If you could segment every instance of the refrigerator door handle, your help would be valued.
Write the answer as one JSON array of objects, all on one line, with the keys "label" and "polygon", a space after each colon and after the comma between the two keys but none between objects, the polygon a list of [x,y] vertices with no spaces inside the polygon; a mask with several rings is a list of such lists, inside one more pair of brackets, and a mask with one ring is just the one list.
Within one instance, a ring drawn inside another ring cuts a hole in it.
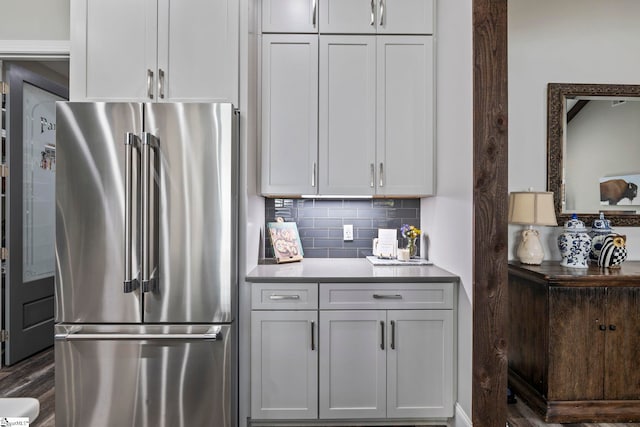
[{"label": "refrigerator door handle", "polygon": [[142,230],[141,234],[142,244],[142,261],[141,265],[142,275],[142,292],[154,292],[157,288],[157,277],[151,277],[150,254],[151,249],[150,246],[151,227],[152,223],[151,219],[152,211],[151,201],[150,197],[152,189],[153,175],[153,169],[151,163],[151,149],[158,149],[161,141],[151,133],[144,132],[142,140],[143,154],[141,203],[142,204]]},{"label": "refrigerator door handle", "polygon": [[186,333],[142,333],[138,334],[134,333],[80,333],[74,332],[60,333],[55,335],[55,340],[62,341],[111,341],[115,340],[122,341],[129,341],[152,340],[156,341],[179,340],[194,340],[217,341],[223,340],[221,327],[217,326],[210,329],[205,333],[194,334]]},{"label": "refrigerator door handle", "polygon": [[130,293],[139,288],[139,284],[138,277],[134,278],[132,273],[133,247],[132,231],[133,225],[133,187],[134,183],[133,168],[133,155],[134,149],[139,150],[140,144],[140,138],[133,133],[127,132],[125,136],[125,206],[124,229],[124,293]]}]

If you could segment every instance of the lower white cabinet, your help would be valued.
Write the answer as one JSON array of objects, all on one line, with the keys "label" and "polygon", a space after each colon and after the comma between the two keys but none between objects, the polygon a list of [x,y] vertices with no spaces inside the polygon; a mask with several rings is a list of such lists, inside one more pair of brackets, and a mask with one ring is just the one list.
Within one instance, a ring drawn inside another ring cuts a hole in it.
[{"label": "lower white cabinet", "polygon": [[320,311],[320,419],[375,418],[444,418],[452,416],[453,400],[453,310],[352,310],[346,311]]},{"label": "lower white cabinet", "polygon": [[453,417],[454,403],[455,331],[454,327],[455,285],[451,283],[349,283],[291,284],[262,283],[252,285],[251,342],[251,420],[326,420],[443,419]]},{"label": "lower white cabinet", "polygon": [[318,387],[317,366],[318,362],[316,337],[317,319],[317,311],[253,311],[251,321],[251,416],[255,419],[317,419],[317,399]]}]

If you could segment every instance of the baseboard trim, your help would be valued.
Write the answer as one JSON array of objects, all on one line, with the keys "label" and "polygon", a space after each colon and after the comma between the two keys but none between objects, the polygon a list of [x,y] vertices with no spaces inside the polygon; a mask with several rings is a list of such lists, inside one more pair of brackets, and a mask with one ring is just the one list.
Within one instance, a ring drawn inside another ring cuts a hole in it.
[{"label": "baseboard trim", "polygon": [[455,427],[472,427],[472,422],[471,420],[459,403],[456,403],[455,408]]}]

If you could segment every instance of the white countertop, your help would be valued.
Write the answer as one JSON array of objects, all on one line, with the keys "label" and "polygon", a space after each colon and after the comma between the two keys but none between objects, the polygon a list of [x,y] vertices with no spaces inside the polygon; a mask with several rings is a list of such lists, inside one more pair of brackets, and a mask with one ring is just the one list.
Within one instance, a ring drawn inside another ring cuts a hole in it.
[{"label": "white countertop", "polygon": [[459,277],[434,265],[409,265],[389,266],[374,265],[364,258],[308,258],[298,262],[279,264],[272,262],[257,265],[246,277],[246,282],[419,282],[458,281]]}]

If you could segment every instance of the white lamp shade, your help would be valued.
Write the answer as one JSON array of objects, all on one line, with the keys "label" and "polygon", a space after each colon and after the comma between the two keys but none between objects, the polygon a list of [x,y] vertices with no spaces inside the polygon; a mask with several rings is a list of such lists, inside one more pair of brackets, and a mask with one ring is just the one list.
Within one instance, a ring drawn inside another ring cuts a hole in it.
[{"label": "white lamp shade", "polygon": [[553,201],[553,192],[512,192],[509,196],[509,203],[508,222],[512,224],[532,225],[555,226],[557,225]]}]

